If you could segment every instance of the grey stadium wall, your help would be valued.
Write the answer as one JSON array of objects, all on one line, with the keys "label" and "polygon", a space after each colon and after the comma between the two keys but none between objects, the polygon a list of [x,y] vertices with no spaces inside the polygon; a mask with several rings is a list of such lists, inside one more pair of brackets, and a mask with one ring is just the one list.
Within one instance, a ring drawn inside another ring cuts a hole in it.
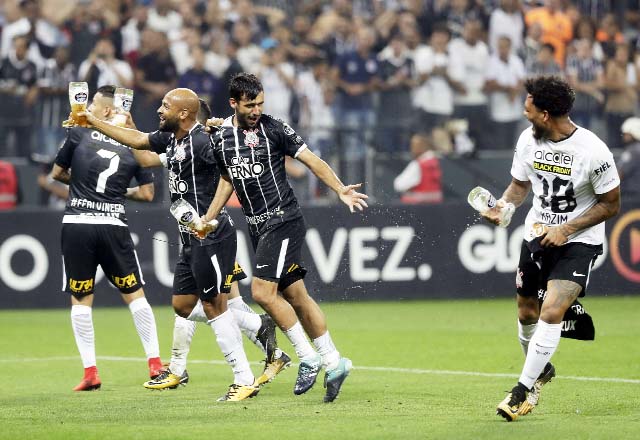
[{"label": "grey stadium wall", "polygon": [[[350,214],[345,207],[303,209],[308,227],[303,257],[309,272],[306,279],[309,290],[316,299],[326,301],[398,300],[445,298],[484,298],[512,296],[515,291],[515,272],[521,244],[522,228],[526,209],[519,209],[509,229],[497,228],[482,222],[465,203],[448,203],[435,206],[374,206],[364,213]],[[32,308],[67,307],[70,299],[61,291],[62,271],[59,237],[62,213],[43,210],[0,212],[0,308]],[[145,293],[152,304],[170,304],[173,267],[179,250],[176,224],[165,208],[150,208],[129,213],[130,228],[135,241],[145,283]],[[604,255],[598,260],[589,285],[589,295],[640,294],[640,204],[626,205],[624,211],[607,225],[607,242]],[[250,276],[252,253],[244,219],[240,210],[231,210],[238,229],[238,260]],[[96,305],[121,305],[118,293],[100,272],[96,284]],[[250,298],[248,280],[240,284],[243,297]]]}]

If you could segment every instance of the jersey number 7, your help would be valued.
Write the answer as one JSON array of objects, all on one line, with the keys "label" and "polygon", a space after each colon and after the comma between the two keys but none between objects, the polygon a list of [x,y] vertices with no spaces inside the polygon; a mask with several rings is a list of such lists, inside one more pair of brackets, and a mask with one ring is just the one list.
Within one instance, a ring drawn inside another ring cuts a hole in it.
[{"label": "jersey number 7", "polygon": [[112,151],[101,149],[97,151],[98,155],[102,157],[110,160],[108,168],[101,172],[98,176],[96,188],[96,192],[101,193],[105,193],[106,185],[107,181],[110,176],[116,173],[119,165],[120,158],[118,154]]}]

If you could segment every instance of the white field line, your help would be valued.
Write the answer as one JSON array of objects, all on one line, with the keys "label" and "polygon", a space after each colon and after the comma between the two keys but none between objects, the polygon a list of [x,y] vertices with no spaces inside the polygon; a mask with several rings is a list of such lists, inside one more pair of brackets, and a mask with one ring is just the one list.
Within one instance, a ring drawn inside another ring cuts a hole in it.
[{"label": "white field line", "polygon": [[[423,375],[447,375],[498,378],[518,378],[520,375],[508,373],[492,373],[469,371],[420,369],[410,368],[389,367],[359,366],[355,365],[352,369],[356,370],[386,372]],[[640,384],[640,379],[601,377],[569,376],[557,376],[561,379],[589,382]],[[0,359],[0,363],[13,363],[62,361],[79,360],[78,356],[61,356],[59,357],[27,358],[9,359]],[[98,356],[97,359],[104,361],[129,362],[145,362],[146,358],[130,357],[106,356]],[[190,360],[187,363],[198,364],[226,365],[226,361],[214,360]],[[263,365],[263,362],[251,362],[255,365]],[[292,363],[293,367],[298,364]]]}]

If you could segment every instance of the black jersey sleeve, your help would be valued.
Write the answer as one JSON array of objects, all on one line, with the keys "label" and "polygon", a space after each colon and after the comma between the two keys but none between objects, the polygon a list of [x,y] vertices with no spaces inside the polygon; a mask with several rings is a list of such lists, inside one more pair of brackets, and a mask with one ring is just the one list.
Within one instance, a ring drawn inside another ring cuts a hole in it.
[{"label": "black jersey sleeve", "polygon": [[143,185],[155,182],[154,181],[154,176],[153,171],[149,168],[141,167],[139,165],[134,176],[139,185]]},{"label": "black jersey sleeve", "polygon": [[295,158],[302,151],[308,147],[300,135],[298,135],[292,127],[285,122],[279,120],[275,120],[276,125],[280,139],[279,145],[282,145],[285,154]]},{"label": "black jersey sleeve", "polygon": [[167,132],[162,132],[158,130],[148,134],[149,143],[151,150],[159,154],[166,153],[166,147],[170,144],[171,140],[171,134]]},{"label": "black jersey sleeve", "polygon": [[76,148],[79,144],[82,139],[83,129],[78,127],[74,127],[67,130],[67,134],[66,138],[64,142],[60,148],[55,159],[55,164],[65,169],[70,168],[74,152]]}]

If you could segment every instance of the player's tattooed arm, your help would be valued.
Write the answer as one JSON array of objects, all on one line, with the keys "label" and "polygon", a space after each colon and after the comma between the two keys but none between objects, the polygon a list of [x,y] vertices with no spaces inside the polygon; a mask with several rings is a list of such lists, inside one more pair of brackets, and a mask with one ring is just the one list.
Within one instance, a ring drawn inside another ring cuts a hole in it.
[{"label": "player's tattooed arm", "polygon": [[70,183],[71,175],[68,169],[63,168],[55,163],[49,177],[55,180],[68,185]]},{"label": "player's tattooed arm", "polygon": [[132,129],[121,127],[99,119],[89,112],[83,112],[78,115],[86,117],[89,127],[97,130],[120,143],[135,149],[140,149],[145,150],[150,149],[149,134]]},{"label": "player's tattooed arm", "polygon": [[599,196],[596,204],[581,215],[575,218],[569,222],[559,226],[549,227],[548,232],[542,240],[540,245],[547,246],[560,246],[567,242],[569,236],[580,231],[598,224],[616,215],[620,209],[620,189],[617,187],[612,190]]},{"label": "player's tattooed arm", "polygon": [[517,208],[523,203],[527,196],[529,192],[532,184],[528,181],[522,181],[512,178],[511,182],[504,192],[501,199],[507,202],[513,203]]}]

